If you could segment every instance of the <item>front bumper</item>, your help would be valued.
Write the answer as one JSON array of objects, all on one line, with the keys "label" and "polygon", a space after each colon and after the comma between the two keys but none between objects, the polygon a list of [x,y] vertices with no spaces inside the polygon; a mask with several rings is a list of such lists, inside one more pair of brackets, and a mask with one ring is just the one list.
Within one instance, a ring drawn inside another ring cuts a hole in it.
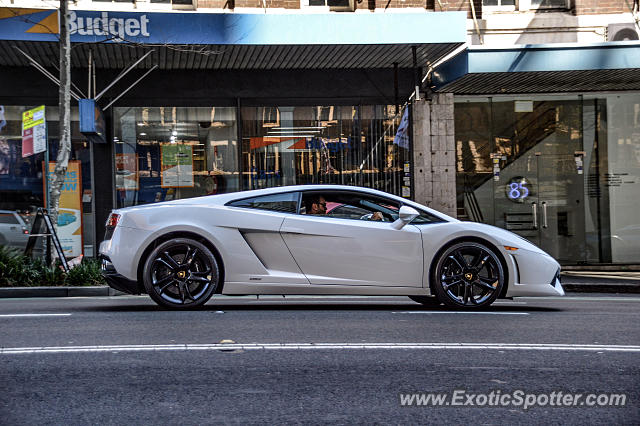
[{"label": "front bumper", "polygon": [[110,287],[125,293],[137,295],[143,293],[143,290],[137,281],[133,281],[126,278],[118,273],[108,257],[102,255],[100,256],[101,264],[101,272],[107,283]]}]

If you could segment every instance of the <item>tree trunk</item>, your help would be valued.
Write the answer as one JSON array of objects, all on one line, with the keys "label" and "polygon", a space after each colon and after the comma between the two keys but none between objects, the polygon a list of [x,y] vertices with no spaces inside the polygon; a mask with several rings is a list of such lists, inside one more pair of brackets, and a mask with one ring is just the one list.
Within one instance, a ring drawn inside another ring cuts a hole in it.
[{"label": "tree trunk", "polygon": [[49,208],[49,212],[54,226],[57,230],[57,219],[61,190],[65,180],[68,163],[71,151],[70,128],[71,124],[70,119],[70,84],[71,80],[70,73],[70,37],[68,29],[68,7],[67,0],[60,0],[60,7],[59,11],[60,21],[59,65],[60,73],[59,100],[59,143],[54,174],[50,185]]}]

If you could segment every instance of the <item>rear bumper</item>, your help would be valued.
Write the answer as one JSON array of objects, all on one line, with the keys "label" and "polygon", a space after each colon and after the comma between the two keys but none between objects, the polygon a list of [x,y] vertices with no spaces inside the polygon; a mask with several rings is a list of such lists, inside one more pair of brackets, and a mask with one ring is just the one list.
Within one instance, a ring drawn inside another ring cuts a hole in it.
[{"label": "rear bumper", "polygon": [[118,273],[108,257],[102,255],[100,256],[101,264],[101,272],[107,283],[110,287],[125,293],[137,295],[143,293],[142,288],[137,281],[130,280],[126,278]]}]

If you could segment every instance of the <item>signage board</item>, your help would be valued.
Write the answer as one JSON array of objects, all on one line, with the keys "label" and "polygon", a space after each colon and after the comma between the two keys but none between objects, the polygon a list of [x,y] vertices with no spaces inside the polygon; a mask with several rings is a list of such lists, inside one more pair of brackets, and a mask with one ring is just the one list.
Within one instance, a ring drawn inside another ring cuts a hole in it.
[{"label": "signage board", "polygon": [[79,99],[79,109],[80,131],[83,135],[87,136],[91,142],[102,143],[106,143],[105,129],[106,127],[103,112],[97,105],[94,99]]},{"label": "signage board", "polygon": [[47,146],[46,131],[45,106],[43,105],[23,112],[22,117],[22,158],[45,151]]},{"label": "signage board", "polygon": [[188,187],[194,187],[193,166],[193,151],[191,145],[171,143],[166,143],[161,145],[161,187],[165,188]]},{"label": "signage board", "polygon": [[[58,211],[57,228],[58,237],[64,253],[66,257],[76,257],[83,254],[83,237],[82,214],[82,190],[81,165],[80,161],[69,161],[65,179],[61,189]],[[55,162],[49,162],[49,180],[52,181],[55,169]]]}]

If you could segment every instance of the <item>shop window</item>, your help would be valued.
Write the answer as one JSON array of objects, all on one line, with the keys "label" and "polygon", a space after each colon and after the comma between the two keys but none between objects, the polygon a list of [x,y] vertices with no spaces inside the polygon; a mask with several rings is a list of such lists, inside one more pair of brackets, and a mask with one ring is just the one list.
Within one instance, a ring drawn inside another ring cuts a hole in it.
[{"label": "shop window", "polygon": [[365,186],[400,195],[408,194],[407,182],[409,153],[408,146],[400,143],[397,135],[400,118],[391,105],[368,105],[364,106],[313,106],[243,107],[241,112],[242,120],[242,189],[255,189],[288,185],[321,183]]},{"label": "shop window", "polygon": [[230,192],[239,190],[238,152],[235,108],[221,107],[139,107],[135,108],[116,108],[114,121],[115,165],[115,179],[117,195],[117,206],[120,207]]},{"label": "shop window", "polygon": [[[3,222],[17,220],[19,225],[9,223],[8,229],[0,229],[0,245],[6,243],[21,250],[25,247],[28,237],[23,231],[31,229],[33,219],[37,208],[44,207],[45,201],[44,189],[45,185],[45,152],[22,156],[22,114],[35,106],[15,106],[1,105],[0,110],[0,209],[6,214]],[[79,132],[78,113],[77,107],[71,107],[71,155],[59,205],[58,226],[58,235],[62,243],[63,249],[68,257],[75,257],[81,254],[91,256],[95,255],[93,230],[92,192],[90,148],[86,138]],[[54,166],[57,155],[59,129],[58,106],[45,106],[45,113],[49,149],[50,169]],[[36,248],[36,253],[41,254],[41,248]]]}]

